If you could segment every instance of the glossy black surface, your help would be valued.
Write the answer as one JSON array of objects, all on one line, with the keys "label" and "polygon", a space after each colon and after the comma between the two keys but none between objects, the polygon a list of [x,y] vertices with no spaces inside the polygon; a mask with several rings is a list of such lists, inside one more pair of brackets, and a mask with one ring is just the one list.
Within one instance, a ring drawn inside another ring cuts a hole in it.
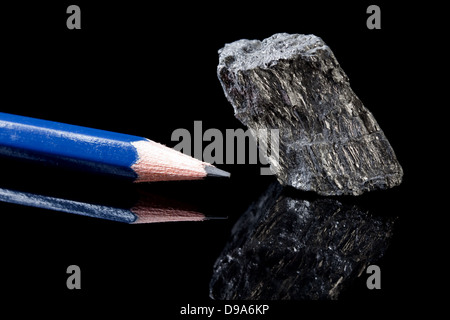
[{"label": "glossy black surface", "polygon": [[[424,85],[433,81],[429,70],[435,69],[435,56],[444,50],[434,45],[434,32],[423,32],[427,25],[422,19],[432,7],[392,4],[382,1],[382,30],[367,30],[366,23],[368,2],[363,1],[356,4],[277,2],[267,6],[260,3],[246,10],[240,2],[210,4],[170,3],[157,6],[125,2],[80,3],[82,14],[82,30],[66,30],[66,10],[69,3],[54,4],[35,2],[4,5],[0,23],[2,38],[2,96],[1,111],[142,136],[172,146],[179,142],[170,140],[172,132],[180,127],[194,132],[194,121],[202,121],[203,131],[213,127],[220,130],[244,128],[235,117],[216,76],[217,52],[225,43],[244,38],[263,39],[277,32],[316,34],[328,44],[350,79],[352,88],[375,117],[388,138],[404,170],[404,179],[400,186],[384,191],[371,192],[358,197],[340,197],[335,199],[374,216],[397,217],[391,243],[378,263],[382,273],[382,290],[367,290],[365,273],[343,292],[336,303],[314,303],[302,301],[270,302],[271,313],[261,318],[335,315],[338,310],[344,315],[361,317],[370,314],[402,313],[422,307],[440,294],[430,284],[445,288],[441,283],[446,278],[444,240],[439,238],[438,227],[445,225],[445,209],[440,208],[435,177],[443,180],[442,162],[434,150],[438,136],[436,114],[444,110],[443,103],[437,104],[432,95],[424,99],[421,94]],[[195,205],[206,215],[227,216],[228,220],[144,225],[129,225],[1,203],[1,291],[6,295],[5,308],[46,314],[68,312],[83,316],[96,310],[100,315],[115,314],[118,309],[150,317],[162,311],[169,318],[180,317],[180,308],[188,304],[224,306],[209,299],[209,287],[215,262],[230,239],[231,229],[238,219],[276,178],[272,176],[261,176],[259,164],[217,164],[218,168],[231,172],[231,178],[175,183],[150,184],[143,187]],[[52,172],[36,168],[45,175],[31,184],[27,175],[15,175],[10,166],[2,166],[0,179],[10,187],[65,195],[66,186],[59,179],[66,177],[72,189],[88,189],[87,197],[94,201],[116,203],[127,202],[127,188],[106,181],[114,192],[113,197],[100,186],[106,183],[98,177],[78,175],[61,170]],[[81,268],[81,290],[68,290],[66,268],[73,263]],[[300,193],[293,196],[308,200],[317,199],[316,194]]]}]

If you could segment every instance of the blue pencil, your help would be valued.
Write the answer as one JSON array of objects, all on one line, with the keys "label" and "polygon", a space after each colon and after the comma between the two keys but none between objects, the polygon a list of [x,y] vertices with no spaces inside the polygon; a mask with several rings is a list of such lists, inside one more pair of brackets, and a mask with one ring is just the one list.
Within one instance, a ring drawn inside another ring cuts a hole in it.
[{"label": "blue pencil", "polygon": [[165,181],[174,180],[196,180],[211,176],[228,177],[229,173],[170,148],[142,137],[96,129],[3,113],[0,113],[0,156],[42,162],[54,166],[73,168],[80,170],[127,178],[135,182]]}]

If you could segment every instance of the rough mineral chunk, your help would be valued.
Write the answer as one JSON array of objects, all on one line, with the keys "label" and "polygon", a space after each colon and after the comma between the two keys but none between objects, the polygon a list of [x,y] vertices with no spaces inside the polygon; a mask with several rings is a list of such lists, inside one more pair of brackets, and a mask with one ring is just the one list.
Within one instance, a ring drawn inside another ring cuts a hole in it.
[{"label": "rough mineral chunk", "polygon": [[281,185],[289,185],[302,190],[315,191],[322,195],[359,195],[365,191],[389,188],[401,184],[403,171],[390,144],[371,113],[366,109],[350,87],[349,80],[330,49],[321,38],[313,35],[287,34],[276,34],[262,41],[254,40],[240,40],[226,45],[219,52],[218,76],[226,96],[234,108],[236,118],[246,125],[260,144],[267,143],[265,137],[260,136],[261,129],[279,129],[279,156],[267,158]]},{"label": "rough mineral chunk", "polygon": [[395,218],[374,217],[354,206],[344,205],[336,200],[320,198],[312,201],[304,200],[284,194],[282,187],[277,182],[269,188],[239,219],[233,228],[230,239],[214,266],[214,270],[210,285],[210,295],[214,300],[322,300],[337,299],[344,288],[349,288],[355,278],[365,273],[368,266],[376,262],[387,249],[392,235]]}]

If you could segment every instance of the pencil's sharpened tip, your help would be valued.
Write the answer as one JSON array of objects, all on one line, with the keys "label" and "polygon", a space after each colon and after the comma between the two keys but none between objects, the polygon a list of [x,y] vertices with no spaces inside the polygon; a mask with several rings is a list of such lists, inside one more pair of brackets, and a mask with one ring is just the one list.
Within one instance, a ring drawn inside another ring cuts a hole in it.
[{"label": "pencil's sharpened tip", "polygon": [[206,172],[208,177],[212,176],[213,177],[230,177],[230,173],[227,172],[223,170],[217,168],[211,165],[207,165],[205,166],[205,170]]}]

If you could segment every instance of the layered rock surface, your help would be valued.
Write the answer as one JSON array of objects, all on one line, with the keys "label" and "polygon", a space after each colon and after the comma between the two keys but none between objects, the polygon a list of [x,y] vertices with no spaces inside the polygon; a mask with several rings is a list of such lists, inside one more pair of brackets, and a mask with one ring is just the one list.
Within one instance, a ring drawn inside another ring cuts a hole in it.
[{"label": "layered rock surface", "polygon": [[363,104],[350,87],[349,80],[330,49],[321,38],[313,35],[287,34],[283,33],[274,35],[262,41],[254,40],[240,40],[226,45],[219,52],[218,76],[226,96],[234,108],[236,118],[248,127],[256,139],[266,148],[274,150],[273,146],[264,145],[269,140],[259,136],[261,129],[279,129],[279,156],[272,155],[267,159],[271,164],[271,168],[281,184],[289,185],[302,190],[314,191],[322,195],[359,195],[366,191],[377,189],[385,189],[401,184],[403,171],[389,142],[372,114]]}]

